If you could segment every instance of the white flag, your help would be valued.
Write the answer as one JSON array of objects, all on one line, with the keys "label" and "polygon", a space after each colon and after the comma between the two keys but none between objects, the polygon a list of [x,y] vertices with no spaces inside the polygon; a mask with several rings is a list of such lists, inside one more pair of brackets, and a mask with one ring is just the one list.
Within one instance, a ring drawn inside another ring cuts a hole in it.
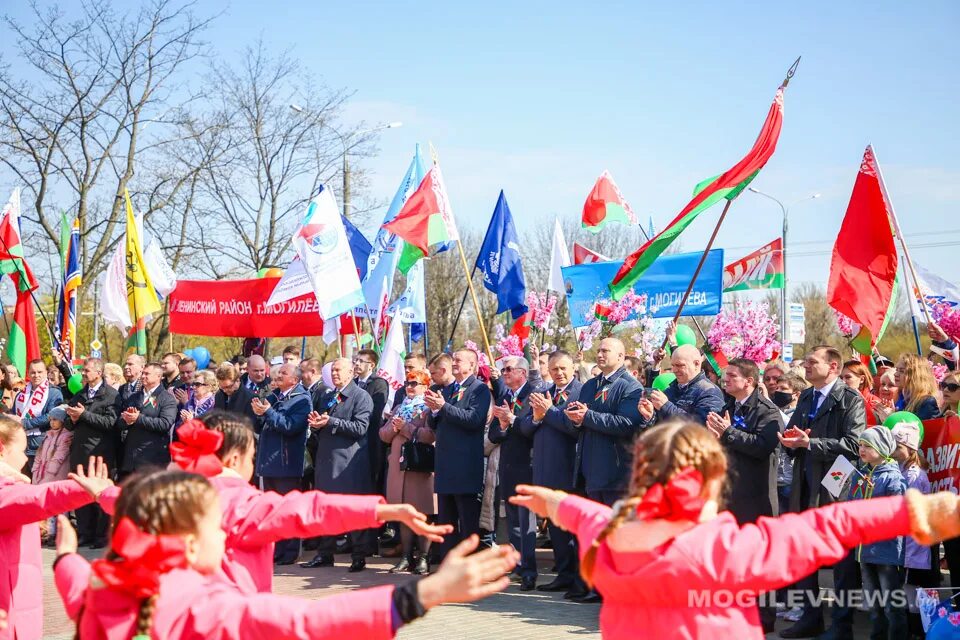
[{"label": "white flag", "polygon": [[301,261],[299,257],[295,255],[271,294],[267,304],[269,306],[276,305],[312,292],[312,286]]},{"label": "white flag", "polygon": [[116,327],[125,333],[132,325],[129,309],[126,282],[126,257],[125,250],[126,242],[122,239],[118,243],[110,262],[104,274],[101,286],[100,313],[106,322]]},{"label": "white flag", "polygon": [[917,278],[917,283],[913,279],[910,270],[906,267],[908,288],[911,294],[909,298],[912,312],[915,317],[919,318],[923,317],[923,313],[919,306],[921,295],[925,298],[928,308],[938,304],[945,304],[953,308],[960,306],[960,287],[943,279],[936,274],[924,268],[919,264],[914,262]]},{"label": "white flag", "polygon": [[424,296],[424,260],[419,260],[408,270],[406,288],[398,299],[388,308],[388,314],[399,319],[404,323],[426,323]]},{"label": "white flag", "polygon": [[839,498],[843,492],[845,486],[849,479],[854,473],[858,473],[853,464],[845,456],[839,455],[822,480],[821,483],[834,498]]},{"label": "white flag", "polygon": [[339,339],[340,325],[340,319],[338,317],[328,320],[324,320],[323,329],[323,334],[322,338],[325,344],[329,345],[335,342]]},{"label": "white flag", "polygon": [[561,270],[562,267],[566,267],[571,265],[571,260],[560,223],[559,219],[555,219],[553,234],[553,240],[551,254],[551,269],[546,290],[551,290],[561,294],[565,294],[564,282]]},{"label": "white flag", "polygon": [[155,239],[151,239],[144,249],[144,262],[155,290],[161,299],[165,298],[177,287],[177,276],[166,260],[159,245]]},{"label": "white flag", "polygon": [[321,317],[326,320],[336,317],[364,301],[359,278],[339,211],[330,187],[323,185],[318,195],[310,202],[303,222],[294,234],[292,242],[305,270],[317,300]]},{"label": "white flag", "polygon": [[390,324],[381,354],[377,375],[386,380],[392,390],[396,391],[404,386],[405,379],[404,364],[405,348],[403,328],[403,323],[395,316]]}]

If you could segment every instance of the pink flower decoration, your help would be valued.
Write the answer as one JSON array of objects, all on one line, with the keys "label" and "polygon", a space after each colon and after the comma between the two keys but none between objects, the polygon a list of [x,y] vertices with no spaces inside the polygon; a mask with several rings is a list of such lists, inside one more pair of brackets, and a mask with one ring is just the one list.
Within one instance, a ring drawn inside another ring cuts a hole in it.
[{"label": "pink flower decoration", "polygon": [[766,302],[756,303],[748,301],[744,303],[735,303],[733,310],[724,310],[718,315],[710,329],[707,336],[709,344],[720,349],[727,358],[744,358],[760,363],[765,362],[781,349],[781,344],[776,338],[778,330],[776,319],[769,312],[769,307]]},{"label": "pink flower decoration", "polygon": [[531,314],[531,325],[538,329],[544,329],[548,324],[557,304],[558,299],[555,294],[548,292],[541,293],[537,292],[531,292],[527,294],[526,303]]},{"label": "pink flower decoration", "polygon": [[860,325],[854,321],[854,320],[834,309],[834,312],[838,328],[841,334],[842,335],[849,338],[855,336],[860,331]]},{"label": "pink flower decoration", "polygon": [[960,339],[960,310],[945,303],[941,303],[934,305],[931,309],[931,314],[935,322],[953,339]]},{"label": "pink flower decoration", "polygon": [[940,383],[943,379],[949,372],[949,369],[946,365],[937,363],[931,363],[932,372],[937,382]]}]

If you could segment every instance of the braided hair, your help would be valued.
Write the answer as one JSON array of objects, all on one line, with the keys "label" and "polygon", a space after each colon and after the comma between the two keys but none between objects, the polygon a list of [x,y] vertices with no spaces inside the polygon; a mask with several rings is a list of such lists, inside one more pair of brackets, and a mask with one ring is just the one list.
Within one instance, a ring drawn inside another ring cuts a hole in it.
[{"label": "braided hair", "polygon": [[619,502],[619,506],[610,521],[597,537],[581,562],[581,574],[588,585],[592,585],[592,578],[599,546],[613,532],[632,517],[648,489],[657,484],[664,484],[685,468],[691,467],[699,471],[705,482],[726,475],[727,461],[722,447],[714,436],[700,424],[690,422],[676,421],[656,426],[644,432],[637,438],[634,448],[632,473],[626,498]]},{"label": "braided hair", "polygon": [[219,410],[214,410],[202,416],[200,420],[208,429],[221,432],[224,436],[222,444],[216,455],[222,462],[233,452],[245,453],[255,445],[254,431],[250,420],[245,416],[231,412]]}]

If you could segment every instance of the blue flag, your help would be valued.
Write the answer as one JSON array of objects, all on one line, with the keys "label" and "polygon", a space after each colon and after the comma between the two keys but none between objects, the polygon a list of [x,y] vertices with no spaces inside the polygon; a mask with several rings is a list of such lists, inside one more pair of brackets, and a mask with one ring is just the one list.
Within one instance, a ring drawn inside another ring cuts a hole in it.
[{"label": "blue flag", "polygon": [[525,304],[525,279],[520,254],[518,237],[508,205],[502,190],[476,261],[476,268],[482,272],[485,287],[498,296],[498,314],[509,310],[515,320],[529,310]]},{"label": "blue flag", "polygon": [[341,214],[341,216],[354,262],[358,270],[361,281],[363,280],[366,274],[368,266],[368,259],[372,249],[372,245],[362,234],[346,217]]}]

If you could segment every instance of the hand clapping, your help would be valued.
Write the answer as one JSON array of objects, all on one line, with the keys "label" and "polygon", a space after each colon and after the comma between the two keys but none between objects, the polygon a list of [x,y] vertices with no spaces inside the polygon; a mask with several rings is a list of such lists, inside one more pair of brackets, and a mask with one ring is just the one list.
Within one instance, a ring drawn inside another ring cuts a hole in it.
[{"label": "hand clapping", "polygon": [[441,393],[428,389],[424,395],[424,402],[431,411],[438,411],[445,405],[445,401]]},{"label": "hand clapping", "polygon": [[731,427],[731,419],[728,411],[724,417],[711,411],[707,416],[706,425],[709,431],[715,436],[719,438]]}]

